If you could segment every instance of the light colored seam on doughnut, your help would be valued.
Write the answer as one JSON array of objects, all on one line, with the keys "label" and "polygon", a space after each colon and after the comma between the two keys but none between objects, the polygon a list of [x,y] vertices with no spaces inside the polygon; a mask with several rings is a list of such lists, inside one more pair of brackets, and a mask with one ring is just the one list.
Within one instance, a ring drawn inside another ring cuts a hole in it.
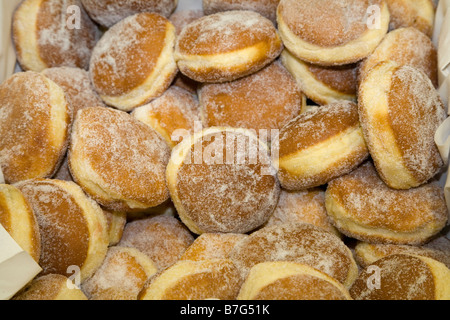
[{"label": "light colored seam on doughnut", "polygon": [[327,66],[347,64],[361,60],[370,54],[377,46],[388,31],[390,19],[390,15],[386,2],[381,9],[381,25],[380,29],[369,29],[356,39],[339,46],[327,48],[321,47],[302,40],[291,31],[283,20],[278,7],[277,14],[279,32],[285,46],[295,55],[309,61],[309,62]]},{"label": "light colored seam on doughnut", "polygon": [[417,255],[412,255],[424,261],[428,265],[430,270],[433,275],[436,291],[435,289],[436,295],[436,300],[446,300],[450,299],[450,270],[442,263],[434,259],[428,257]]}]

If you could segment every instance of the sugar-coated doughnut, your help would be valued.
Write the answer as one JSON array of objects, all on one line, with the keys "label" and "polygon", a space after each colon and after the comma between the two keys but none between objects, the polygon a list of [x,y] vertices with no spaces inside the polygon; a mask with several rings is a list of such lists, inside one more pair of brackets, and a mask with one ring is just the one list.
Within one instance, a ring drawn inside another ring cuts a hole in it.
[{"label": "sugar-coated doughnut", "polygon": [[390,24],[390,29],[395,29],[403,27],[413,27],[421,31],[430,37],[432,36],[434,27],[435,7],[433,0],[417,0],[413,1],[405,0],[386,0],[391,17]]},{"label": "sugar-coated doughnut", "polygon": [[92,19],[103,27],[109,28],[129,16],[143,12],[154,12],[168,18],[178,5],[178,0],[129,0],[125,1],[109,0],[81,0],[84,7]]},{"label": "sugar-coated doughnut", "polygon": [[409,65],[424,72],[429,77],[436,88],[438,84],[437,74],[438,62],[437,52],[436,48],[430,39],[423,33],[412,27],[407,27],[394,30],[388,33],[377,48],[360,64],[359,71],[359,82],[362,82],[370,69],[380,62],[388,60],[394,61],[400,65]]},{"label": "sugar-coated doughnut", "polygon": [[296,80],[303,93],[311,100],[320,105],[325,105],[340,100],[347,100],[356,102],[358,68],[358,64],[353,64],[331,67],[317,65],[308,63],[297,58],[285,49],[281,55],[281,60],[286,67]]},{"label": "sugar-coated doughnut", "polygon": [[132,114],[135,118],[148,125],[158,132],[166,141],[169,146],[174,147],[182,137],[176,137],[177,130],[183,130],[185,134],[193,135],[196,122],[200,123],[200,110],[197,98],[192,94],[186,90],[176,86],[172,86],[161,96],[151,101],[150,103],[135,109]]},{"label": "sugar-coated doughnut", "polygon": [[280,0],[215,0],[203,0],[202,5],[203,5],[203,9],[206,15],[214,14],[218,12],[234,10],[248,10],[257,12],[273,22],[276,23],[276,10]]},{"label": "sugar-coated doughnut", "polygon": [[204,233],[197,237],[180,258],[180,260],[192,260],[196,261],[214,259],[229,259],[230,253],[237,243],[248,236],[246,234],[224,233]]},{"label": "sugar-coated doughnut", "polygon": [[49,67],[69,66],[87,69],[92,51],[99,36],[98,28],[90,19],[79,0],[69,0],[65,1],[55,0],[24,0],[14,12],[12,23],[12,35],[18,61],[23,69],[39,72]]},{"label": "sugar-coated doughnut", "polygon": [[278,159],[274,159],[276,166],[279,170],[278,175],[282,187],[288,190],[303,190],[323,185],[335,178],[351,171],[363,162],[369,155],[359,121],[358,108],[355,103],[348,101],[338,101],[302,114],[293,120],[281,130],[279,135],[272,147],[278,149]]},{"label": "sugar-coated doughnut", "polygon": [[373,243],[410,244],[421,244],[429,240],[444,228],[448,220],[448,212],[442,188],[435,182],[407,190],[400,190],[389,188],[380,178],[371,162],[367,162],[352,172],[331,181],[328,185],[326,193],[326,206],[328,214],[333,224],[344,234],[357,239]]},{"label": "sugar-coated doughnut", "polygon": [[251,268],[248,276],[242,286],[239,293],[237,300],[352,300],[347,288],[330,276],[311,267],[305,264],[281,261],[265,262],[257,264]]},{"label": "sugar-coated doughnut", "polygon": [[139,293],[143,288],[147,280],[157,272],[157,268],[150,258],[139,250],[132,248],[114,246],[109,248],[106,257],[102,264],[97,270],[94,275],[82,283],[82,289],[91,300],[136,300]]},{"label": "sugar-coated doughnut", "polygon": [[167,268],[177,262],[185,251],[194,241],[194,237],[189,231],[177,218],[170,216],[156,216],[130,222],[126,224],[121,240],[117,246],[136,248],[148,256],[155,264],[159,271]]},{"label": "sugar-coated doughnut", "polygon": [[325,191],[317,188],[301,191],[290,191],[282,189],[277,206],[265,226],[279,225],[293,223],[301,223],[301,222],[313,224],[337,235],[341,236],[340,232],[331,224],[325,206]]},{"label": "sugar-coated doughnut", "polygon": [[122,237],[125,226],[127,222],[127,213],[123,212],[111,211],[103,209],[103,212],[107,221],[108,230],[109,246],[113,246],[118,244]]},{"label": "sugar-coated doughnut", "polygon": [[23,194],[31,206],[38,222],[41,239],[41,253],[39,263],[43,270],[41,274],[59,274],[70,277],[76,271],[82,281],[90,277],[101,264],[106,254],[108,243],[107,224],[106,219],[99,205],[85,194],[80,187],[73,182],[45,179],[33,179],[21,182],[15,185]]},{"label": "sugar-coated doughnut", "polygon": [[356,1],[344,0],[335,1],[321,0],[312,1],[308,0],[281,0],[277,9],[277,19],[280,36],[286,48],[295,56],[300,59],[308,62],[327,66],[348,64],[356,62],[368,56],[377,46],[388,31],[390,17],[388,7],[384,0],[360,0]]},{"label": "sugar-coated doughnut", "polygon": [[230,254],[230,258],[240,269],[244,278],[248,277],[248,273],[253,266],[261,262],[280,261],[289,261],[305,264],[327,274],[341,283],[348,287],[352,284],[358,273],[357,265],[350,250],[339,237],[319,227],[305,223],[289,223],[291,224],[277,225],[263,228],[250,234],[248,237],[238,242]]},{"label": "sugar-coated doughnut", "polygon": [[262,142],[252,133],[245,129],[213,127],[203,130],[184,140],[174,149],[166,171],[167,181],[172,200],[182,221],[195,234],[210,233],[245,233],[255,229],[265,223],[272,213],[277,203],[279,195],[279,183],[268,152],[267,145]]},{"label": "sugar-coated doughnut", "polygon": [[67,150],[70,124],[72,120],[72,110],[66,100],[64,92],[60,87],[46,77],[38,73],[30,71],[15,74],[0,85],[0,161],[6,183],[11,184],[20,181],[35,178],[50,178],[57,170]]},{"label": "sugar-coated doughnut", "polygon": [[144,104],[163,93],[171,84],[177,72],[177,68],[173,55],[175,39],[175,28],[169,20],[155,13],[140,13],[123,19],[107,31],[106,31],[93,49],[90,65],[90,74],[95,90],[106,104],[125,111],[129,111],[140,105]]},{"label": "sugar-coated doughnut", "polygon": [[27,300],[50,301],[86,300],[88,299],[84,292],[79,287],[69,287],[68,284],[73,285],[72,281],[68,277],[58,274],[49,274],[47,275],[39,276],[34,279],[21,291],[17,295],[13,297],[13,300]]},{"label": "sugar-coated doughnut", "polygon": [[204,16],[204,14],[203,10],[182,10],[180,11],[174,12],[169,18],[176,30],[176,34],[179,35],[184,27],[190,23]]},{"label": "sugar-coated doughnut", "polygon": [[240,288],[242,281],[239,271],[231,260],[223,259],[211,259],[198,261],[186,260],[180,261],[149,280],[149,281],[139,295],[139,300],[204,300],[208,299],[229,300],[235,300]]},{"label": "sugar-coated doughnut", "polygon": [[381,62],[371,69],[360,85],[358,102],[361,125],[368,148],[380,176],[389,187],[399,189],[406,189],[418,186],[428,181],[440,171],[444,164],[434,140],[436,130],[447,116],[440,98],[431,81],[423,72],[410,66],[401,66],[392,61]]},{"label": "sugar-coated doughnut", "polygon": [[155,131],[129,114],[115,109],[103,107],[94,107],[80,110],[73,124],[69,154],[69,167],[74,179],[83,189],[87,193],[107,209],[114,211],[144,211],[165,202],[170,196],[165,181],[165,168],[170,156],[170,149],[162,137]]},{"label": "sugar-coated doughnut", "polygon": [[239,10],[234,10],[208,15],[196,20],[184,27],[176,42],[175,51],[175,58],[180,71],[187,76],[199,82],[220,82],[231,81],[256,72],[277,58],[281,52],[283,45],[273,24],[268,19],[253,11]]},{"label": "sugar-coated doughnut", "polygon": [[41,244],[39,226],[33,211],[30,205],[19,189],[11,185],[0,184],[0,223],[3,227],[21,248],[25,251],[37,262],[39,262],[41,249]]},{"label": "sugar-coated doughnut", "polygon": [[359,275],[350,289],[350,294],[354,300],[450,300],[450,270],[443,264],[433,259],[416,255],[398,254],[394,254],[378,260],[363,270]]},{"label": "sugar-coated doughnut", "polygon": [[275,61],[254,74],[229,82],[203,84],[198,91],[198,95],[201,107],[201,116],[204,127],[211,127],[217,126],[254,129],[258,134],[260,130],[265,130],[269,139],[272,129],[280,129],[302,112],[306,104],[306,99],[294,79],[279,61]]}]

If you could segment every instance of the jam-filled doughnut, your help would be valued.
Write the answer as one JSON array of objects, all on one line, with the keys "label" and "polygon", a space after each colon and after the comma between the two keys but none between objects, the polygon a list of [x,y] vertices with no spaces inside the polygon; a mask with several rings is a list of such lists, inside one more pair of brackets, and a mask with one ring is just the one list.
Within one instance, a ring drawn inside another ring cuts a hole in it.
[{"label": "jam-filled doughnut", "polygon": [[6,183],[11,183],[34,178],[49,178],[54,175],[64,157],[68,146],[69,130],[72,119],[72,110],[66,100],[64,92],[57,84],[41,74],[29,71],[15,74],[0,85],[0,162]]},{"label": "jam-filled doughnut", "polygon": [[18,61],[22,69],[39,72],[49,67],[69,66],[87,69],[93,48],[99,36],[98,28],[90,19],[79,0],[62,1],[58,0],[24,0],[19,6],[13,15],[12,30],[13,41]]},{"label": "jam-filled doughnut", "polygon": [[[325,0],[312,1],[308,0],[281,0],[277,9],[277,19],[280,35],[286,48],[296,57],[305,61],[326,66],[349,64],[356,62],[368,56],[377,46],[388,31],[390,17],[388,7],[384,0],[360,0],[356,1],[348,0],[331,1]],[[370,10],[374,8],[379,10]]]},{"label": "jam-filled doughnut", "polygon": [[434,140],[436,130],[445,119],[446,115],[443,104],[431,81],[422,71],[410,66],[401,66],[393,61],[383,61],[371,69],[360,85],[358,102],[361,125],[370,154],[382,179],[390,188],[405,189],[418,186],[428,181],[440,171],[443,165],[443,161]]},{"label": "jam-filled doughnut", "polygon": [[338,101],[301,114],[280,130],[279,138],[275,142],[272,147],[278,149],[278,159],[274,160],[279,170],[278,175],[282,187],[288,190],[304,190],[323,185],[335,178],[351,171],[363,162],[369,155],[359,120],[358,107],[355,103],[348,101]]},{"label": "jam-filled doughnut", "polygon": [[239,293],[237,300],[352,300],[347,288],[330,276],[320,271],[305,264],[282,261],[277,261],[273,262],[264,262],[257,264],[251,268],[248,276],[242,286]]},{"label": "jam-filled doughnut", "polygon": [[208,15],[196,20],[184,27],[176,42],[175,51],[175,58],[180,71],[187,76],[199,82],[220,82],[231,81],[253,73],[261,69],[277,58],[281,52],[283,45],[273,24],[268,19],[253,11],[239,10],[234,10]]},{"label": "jam-filled doughnut", "polygon": [[177,67],[173,57],[175,38],[175,28],[169,20],[155,13],[140,13],[123,19],[107,31],[106,31],[93,50],[90,65],[90,74],[95,90],[106,104],[125,111],[129,111],[161,95],[171,84],[177,72]]},{"label": "jam-filled doughnut", "polygon": [[413,27],[421,31],[431,38],[434,29],[435,7],[433,0],[417,0],[413,1],[403,0],[386,0],[391,17],[390,24],[390,29],[395,29],[405,27]]},{"label": "jam-filled doughnut", "polygon": [[215,127],[203,130],[184,140],[173,150],[171,158],[167,167],[167,181],[171,197],[181,219],[191,231],[197,234],[208,233],[245,233],[251,231],[265,223],[272,213],[277,203],[280,190],[278,180],[265,144],[253,134],[244,129]]},{"label": "jam-filled doughnut", "polygon": [[371,162],[367,162],[349,174],[339,177],[328,184],[326,195],[326,206],[328,214],[332,222],[340,232],[357,239],[375,243],[410,244],[421,244],[429,240],[444,228],[448,219],[448,212],[442,188],[436,183],[431,183],[407,190],[400,190],[389,188],[380,178]]},{"label": "jam-filled doughnut", "polygon": [[162,137],[155,131],[129,114],[115,109],[103,107],[93,107],[80,110],[73,124],[69,154],[69,167],[74,179],[83,189],[87,193],[107,209],[114,211],[143,211],[161,204],[169,198],[169,194],[165,180],[165,168],[170,156],[170,149]]}]

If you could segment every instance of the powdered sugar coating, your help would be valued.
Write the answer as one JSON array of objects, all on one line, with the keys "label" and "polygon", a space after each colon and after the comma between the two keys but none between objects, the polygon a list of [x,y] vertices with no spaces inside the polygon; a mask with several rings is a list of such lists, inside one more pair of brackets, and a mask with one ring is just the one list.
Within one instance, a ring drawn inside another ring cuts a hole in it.
[{"label": "powdered sugar coating", "polygon": [[218,12],[234,10],[248,10],[257,12],[270,20],[274,23],[276,23],[276,10],[280,0],[214,0],[203,0],[203,9],[206,15],[214,14]]}]

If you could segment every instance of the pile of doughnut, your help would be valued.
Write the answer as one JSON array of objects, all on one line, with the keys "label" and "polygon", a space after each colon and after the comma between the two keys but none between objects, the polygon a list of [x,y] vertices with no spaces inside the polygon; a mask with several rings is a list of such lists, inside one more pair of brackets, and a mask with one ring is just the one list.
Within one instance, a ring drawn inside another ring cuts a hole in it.
[{"label": "pile of doughnut", "polygon": [[178,0],[117,1],[103,0],[24,0],[13,14],[12,37],[21,70],[0,84],[0,164],[6,183],[0,186],[0,223],[43,269],[40,274],[12,298],[16,300],[405,300],[450,300],[450,241],[448,237],[448,211],[439,181],[445,165],[434,142],[434,133],[447,114],[437,91],[437,52],[431,40],[436,5],[430,0],[203,0],[203,10],[176,11]]}]

